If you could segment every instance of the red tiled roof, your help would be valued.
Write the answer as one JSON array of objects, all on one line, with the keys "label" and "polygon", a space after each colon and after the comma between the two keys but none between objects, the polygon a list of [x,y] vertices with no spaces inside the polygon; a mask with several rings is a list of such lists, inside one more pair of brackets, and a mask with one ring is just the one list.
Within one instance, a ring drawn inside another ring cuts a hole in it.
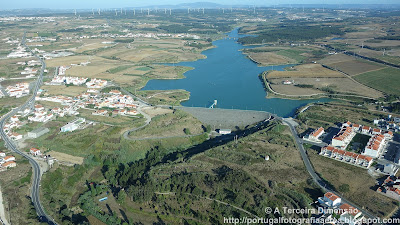
[{"label": "red tiled roof", "polygon": [[326,192],[324,196],[332,201],[334,201],[339,198],[338,196],[331,192]]}]

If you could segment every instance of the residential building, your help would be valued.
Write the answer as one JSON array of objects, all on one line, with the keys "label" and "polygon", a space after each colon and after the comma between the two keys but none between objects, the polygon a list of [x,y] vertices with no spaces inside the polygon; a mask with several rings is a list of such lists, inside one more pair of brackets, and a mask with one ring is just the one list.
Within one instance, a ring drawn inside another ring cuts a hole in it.
[{"label": "residential building", "polygon": [[386,143],[385,142],[385,136],[381,134],[377,134],[373,136],[372,136],[369,140],[363,154],[364,155],[370,156],[376,158],[380,156],[383,151],[384,148]]},{"label": "residential building", "polygon": [[[346,125],[347,126],[342,126],[341,130],[333,137],[332,142],[331,141],[332,146],[343,149],[346,149],[347,146],[355,135],[356,134],[351,127]],[[347,124],[346,122],[345,124]]]},{"label": "residential building", "polygon": [[320,127],[319,128],[315,130],[309,135],[303,138],[303,139],[308,140],[314,142],[321,142],[321,140],[319,140],[319,136],[320,138],[324,133],[324,128]]},{"label": "residential building", "polygon": [[373,162],[373,158],[371,157],[355,153],[346,151],[344,150],[338,149],[332,146],[326,146],[322,148],[321,147],[321,152],[319,154],[323,156],[327,157],[340,161],[354,165],[366,168],[369,168]]},{"label": "residential building", "polygon": [[41,151],[39,149],[35,148],[31,148],[30,151],[31,154],[35,156],[37,156],[41,155]]},{"label": "residential building", "polygon": [[11,161],[15,161],[15,157],[10,155],[11,156],[8,156],[4,157],[4,161],[7,162]]},{"label": "residential building", "polygon": [[12,161],[7,161],[9,162],[6,162],[3,164],[2,165],[3,168],[7,168],[16,167],[16,162]]},{"label": "residential building", "polygon": [[363,126],[361,132],[364,134],[370,134],[371,127],[367,126]]},{"label": "residential building", "polygon": [[363,217],[361,211],[354,207],[353,207],[346,203],[345,203],[339,206],[341,207],[339,207],[341,214],[339,220],[350,225],[361,225]]},{"label": "residential building", "polygon": [[319,198],[318,200],[320,203],[329,207],[335,207],[341,204],[341,198],[335,194],[331,192],[326,192],[328,193],[325,193],[323,198]]}]

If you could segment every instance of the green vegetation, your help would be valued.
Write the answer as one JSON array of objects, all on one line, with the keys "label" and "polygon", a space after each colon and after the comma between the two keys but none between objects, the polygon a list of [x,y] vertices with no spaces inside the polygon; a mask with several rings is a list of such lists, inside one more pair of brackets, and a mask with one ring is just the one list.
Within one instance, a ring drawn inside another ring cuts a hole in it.
[{"label": "green vegetation", "polygon": [[354,79],[366,85],[379,90],[385,93],[389,94],[400,95],[400,89],[398,88],[398,84],[400,84],[400,71],[399,69],[391,68],[386,68],[379,70],[365,73],[355,76]]},{"label": "green vegetation", "polygon": [[32,174],[32,170],[29,170],[28,174],[24,177],[18,180],[14,181],[14,185],[18,186],[24,184],[29,184],[31,180]]},{"label": "green vegetation", "polygon": [[132,67],[132,65],[124,65],[120,66],[107,70],[107,72],[114,74],[115,74],[122,71],[126,70]]},{"label": "green vegetation", "polygon": [[305,50],[297,49],[288,49],[286,50],[282,50],[277,52],[278,55],[281,55],[295,60],[299,62],[301,62],[307,58],[307,57],[300,55],[305,52],[303,51]]},{"label": "green vegetation", "polygon": [[279,42],[306,41],[312,41],[316,39],[325,37],[333,35],[341,35],[345,33],[338,27],[332,26],[315,26],[300,25],[296,26],[284,26],[272,28],[268,28],[260,27],[258,29],[257,36],[250,36],[239,38],[238,42],[245,44],[257,44],[270,42],[274,42],[281,41]]},{"label": "green vegetation", "polygon": [[368,142],[370,138],[370,136],[358,133],[357,133],[349,144],[346,150],[349,151],[354,151],[357,153],[361,154]]}]

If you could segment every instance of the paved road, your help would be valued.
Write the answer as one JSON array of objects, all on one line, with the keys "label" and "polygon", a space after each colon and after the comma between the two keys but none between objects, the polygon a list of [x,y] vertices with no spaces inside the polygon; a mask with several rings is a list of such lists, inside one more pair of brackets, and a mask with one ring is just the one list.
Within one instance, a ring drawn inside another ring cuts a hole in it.
[{"label": "paved road", "polygon": [[126,131],[123,135],[124,138],[130,140],[135,140],[129,137],[129,135],[130,133],[143,128],[150,124],[151,120],[151,118],[149,115],[142,111],[142,108],[148,106],[150,106],[147,102],[134,95],[128,91],[121,87],[119,89],[127,95],[135,99],[140,103],[137,109],[138,113],[142,114],[146,120],[145,119],[145,124],[139,127],[130,129],[131,130]]},{"label": "paved road", "polygon": [[283,119],[283,122],[288,125],[295,140],[295,143],[300,152],[300,154],[302,158],[307,170],[315,182],[315,183],[319,185],[321,189],[325,192],[331,192],[341,197],[343,203],[346,203],[353,206],[354,207],[358,208],[364,215],[370,218],[377,218],[376,216],[356,205],[345,199],[338,193],[328,188],[326,184],[319,176],[315,171],[304,148],[302,144],[302,140],[299,137],[297,132],[295,128],[291,122],[286,120],[287,119]]},{"label": "paved road", "polygon": [[36,95],[42,83],[44,70],[45,70],[46,66],[45,62],[38,56],[32,52],[30,48],[25,45],[25,33],[24,35],[22,44],[36,57],[41,61],[42,65],[40,74],[38,78],[32,91],[32,96],[22,105],[6,114],[0,121],[0,136],[4,141],[7,148],[16,153],[28,159],[33,169],[33,181],[31,189],[31,199],[38,215],[40,221],[44,221],[49,223],[47,224],[56,224],[52,218],[46,214],[43,207],[40,202],[40,187],[41,173],[41,169],[38,163],[29,155],[24,152],[20,151],[15,144],[6,134],[4,130],[4,125],[9,119],[20,111],[26,108],[31,107],[34,105]]}]

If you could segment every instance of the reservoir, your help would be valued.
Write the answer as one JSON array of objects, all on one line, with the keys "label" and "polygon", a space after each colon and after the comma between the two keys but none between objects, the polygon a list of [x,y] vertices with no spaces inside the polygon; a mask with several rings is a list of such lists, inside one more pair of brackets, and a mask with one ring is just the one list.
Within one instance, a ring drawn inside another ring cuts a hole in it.
[{"label": "reservoir", "polygon": [[228,33],[228,38],[215,41],[212,43],[217,47],[203,52],[207,58],[198,60],[193,62],[182,62],[174,65],[193,67],[194,69],[189,71],[184,74],[186,78],[173,80],[150,80],[142,90],[161,90],[184,89],[190,92],[190,99],[181,103],[183,106],[196,107],[208,107],[215,99],[218,101],[217,108],[250,110],[267,111],[278,115],[284,117],[292,116],[298,107],[311,102],[325,102],[331,100],[326,98],[315,100],[293,100],[273,98],[269,99],[266,98],[266,92],[258,75],[264,71],[271,70],[282,70],[290,65],[271,66],[267,67],[261,67],[246,57],[240,50],[244,48],[250,48],[237,43],[235,39],[243,36],[238,33],[238,29],[234,29],[232,32]]}]

